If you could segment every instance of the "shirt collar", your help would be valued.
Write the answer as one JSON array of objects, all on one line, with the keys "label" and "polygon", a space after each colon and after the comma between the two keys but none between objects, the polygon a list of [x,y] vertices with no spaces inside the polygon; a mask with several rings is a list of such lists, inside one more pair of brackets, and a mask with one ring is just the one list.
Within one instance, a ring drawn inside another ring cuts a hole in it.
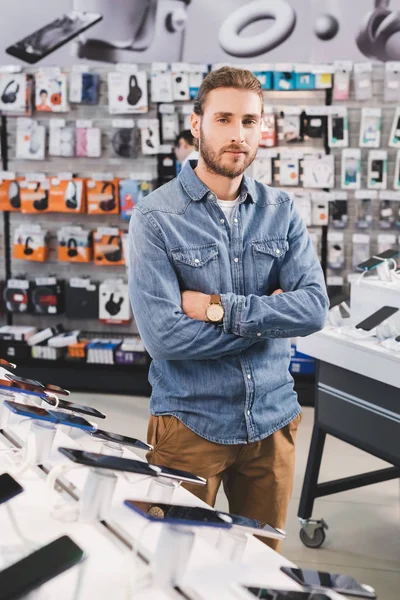
[{"label": "shirt collar", "polygon": [[[198,201],[203,199],[207,194],[209,199],[216,199],[215,194],[199,179],[194,171],[197,161],[188,160],[182,169],[178,176],[179,180],[186,192],[193,201]],[[244,174],[242,181],[239,195],[240,199],[239,203],[242,203],[248,199],[253,202],[257,202],[257,196],[253,179],[245,175]]]}]

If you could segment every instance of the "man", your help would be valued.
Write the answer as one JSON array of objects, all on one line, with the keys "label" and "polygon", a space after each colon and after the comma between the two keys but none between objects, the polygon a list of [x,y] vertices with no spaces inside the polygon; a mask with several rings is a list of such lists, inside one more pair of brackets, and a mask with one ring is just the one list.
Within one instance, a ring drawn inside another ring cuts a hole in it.
[{"label": "man", "polygon": [[[199,161],[187,163],[177,178],[154,192],[135,206],[130,225],[130,295],[137,326],[152,360],[149,376],[152,390],[148,439],[155,449],[147,454],[149,461],[190,471],[207,479],[207,487],[186,486],[212,506],[222,479],[231,512],[284,528],[294,475],[294,442],[301,415],[289,370],[291,337],[308,335],[323,328],[327,316],[328,302],[322,271],[307,230],[287,194],[242,175],[256,155],[261,134],[263,99],[260,84],[250,71],[225,67],[208,74],[200,88],[191,119],[193,136],[199,141]],[[278,544],[272,540],[270,546],[277,548]]]},{"label": "man", "polygon": [[175,155],[181,166],[182,169],[188,160],[198,160],[198,153],[195,146],[195,141],[193,136],[190,130],[184,130],[180,132],[175,141]]},{"label": "man", "polygon": [[40,100],[40,104],[36,105],[36,110],[39,111],[52,112],[52,108],[51,107],[48,103],[48,93],[45,89],[41,89],[39,94]]}]

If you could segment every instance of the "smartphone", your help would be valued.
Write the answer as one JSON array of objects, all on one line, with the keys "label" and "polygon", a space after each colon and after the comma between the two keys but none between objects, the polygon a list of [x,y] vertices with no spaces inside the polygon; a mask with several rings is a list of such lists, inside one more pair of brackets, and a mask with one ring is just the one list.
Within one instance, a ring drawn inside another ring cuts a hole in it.
[{"label": "smartphone", "polygon": [[[106,418],[106,415],[94,408],[88,406],[82,405],[77,404],[72,402],[61,400],[59,399],[57,408],[64,410],[68,410],[87,415],[88,416],[104,419]],[[44,399],[49,405],[54,407],[57,404],[51,398],[45,397]]]},{"label": "smartphone", "polygon": [[365,331],[370,331],[379,325],[400,310],[396,307],[384,306],[366,319],[354,326],[358,329],[361,329]]},{"label": "smartphone", "polygon": [[397,257],[400,253],[400,251],[399,250],[389,249],[383,252],[376,255],[377,256],[383,259],[393,259]]},{"label": "smartphone", "polygon": [[12,476],[7,473],[3,473],[0,477],[0,504],[6,502],[17,495],[23,492],[23,488]]},{"label": "smartphone", "polygon": [[334,138],[337,140],[343,140],[344,138],[344,117],[334,116],[332,118],[332,138]]},{"label": "smartphone", "polygon": [[378,183],[382,183],[383,181],[384,161],[379,159],[379,160],[376,159],[371,161],[371,180],[374,182]]},{"label": "smartphone", "polygon": [[103,440],[119,444],[130,446],[144,450],[150,451],[154,448],[150,445],[137,439],[126,436],[119,434],[109,432],[99,429],[89,433],[92,435],[92,436]]},{"label": "smartphone", "polygon": [[62,395],[68,396],[70,393],[69,391],[56,385],[52,384],[44,384],[41,382],[32,379],[21,377],[11,373],[5,373],[5,378],[13,382],[20,383],[21,385],[30,386],[33,388],[37,388],[37,391],[47,391]]},{"label": "smartphone", "polygon": [[200,507],[177,505],[149,502],[145,500],[135,499],[124,500],[125,505],[147,519],[157,521],[161,520],[166,523],[189,525],[207,525],[219,527],[234,527],[239,529],[244,533],[248,533],[262,537],[281,539],[285,539],[285,533],[268,525],[262,527],[258,520],[244,517],[237,515]]},{"label": "smartphone", "polygon": [[365,598],[377,598],[376,594],[373,587],[358,583],[353,577],[345,575],[309,570],[304,570],[288,567],[281,567],[281,571],[283,572],[300,584],[308,587],[333,589],[339,593]]},{"label": "smartphone", "polygon": [[3,405],[5,406],[14,413],[16,414],[34,419],[42,420],[56,424],[58,421],[56,417],[52,415],[46,410],[42,408],[31,405],[27,405],[14,402],[13,401],[5,400]]},{"label": "smartphone", "polygon": [[59,451],[73,461],[87,466],[142,474],[170,478],[189,483],[202,485],[206,485],[207,480],[187,472],[176,469],[172,469],[157,465],[153,465],[140,461],[130,459],[114,457],[85,451],[63,448],[59,448]]},{"label": "smartphone", "polygon": [[0,358],[0,366],[7,368],[14,369],[18,366],[17,365],[13,363],[12,363],[7,360],[3,358]]},{"label": "smartphone", "polygon": [[15,381],[11,381],[8,379],[0,379],[0,388],[6,389],[13,392],[22,393],[29,395],[35,396],[43,399],[45,393],[38,388],[25,383],[23,384]]},{"label": "smartphone", "polygon": [[56,19],[33,33],[7,48],[6,52],[11,55],[30,64],[34,64],[50,54],[86,30],[102,20],[102,14],[71,11],[60,18]]},{"label": "smartphone", "polygon": [[380,258],[369,258],[368,260],[363,262],[358,265],[357,266],[358,269],[365,271],[369,271],[375,268],[380,265],[384,262],[383,258],[379,259]]},{"label": "smartphone", "polygon": [[67,536],[63,536],[32,553],[0,572],[0,587],[2,600],[16,600],[26,595],[55,577],[79,563],[84,557],[84,551]]},{"label": "smartphone", "polygon": [[74,427],[90,432],[95,430],[95,426],[85,419],[81,417],[74,415],[67,414],[59,411],[50,410],[46,411],[55,418],[57,424]]},{"label": "smartphone", "polygon": [[308,591],[278,590],[253,587],[247,587],[246,589],[257,598],[265,600],[330,600],[330,596],[327,596],[325,593],[316,591]]},{"label": "smartphone", "polygon": [[333,296],[330,300],[330,304],[329,308],[331,309],[343,303],[344,302],[349,305],[350,303],[350,298],[348,294],[339,294],[335,296]]}]

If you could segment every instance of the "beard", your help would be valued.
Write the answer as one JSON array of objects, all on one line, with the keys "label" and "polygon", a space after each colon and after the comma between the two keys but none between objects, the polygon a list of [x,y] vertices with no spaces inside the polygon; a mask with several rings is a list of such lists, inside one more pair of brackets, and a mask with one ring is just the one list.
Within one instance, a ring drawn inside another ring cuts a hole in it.
[{"label": "beard", "polygon": [[[243,174],[248,167],[254,160],[256,156],[258,148],[253,150],[247,145],[230,144],[217,151],[212,148],[207,142],[200,127],[199,153],[209,171],[214,174],[233,179]],[[224,154],[228,151],[242,151],[244,154],[232,155]],[[225,157],[230,156],[230,161],[228,162]]]}]

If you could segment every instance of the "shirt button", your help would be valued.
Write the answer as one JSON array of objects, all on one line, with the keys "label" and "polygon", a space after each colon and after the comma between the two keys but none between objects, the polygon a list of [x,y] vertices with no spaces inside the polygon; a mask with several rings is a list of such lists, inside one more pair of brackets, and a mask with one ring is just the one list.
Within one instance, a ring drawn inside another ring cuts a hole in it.
[{"label": "shirt button", "polygon": [[208,199],[212,200],[214,197],[215,196],[211,193],[208,194]]},{"label": "shirt button", "polygon": [[259,331],[257,334],[258,337],[261,337],[262,335],[261,331],[260,333]]},{"label": "shirt button", "polygon": [[198,263],[201,261],[199,259],[194,259],[196,260],[193,262]]},{"label": "shirt button", "polygon": [[239,262],[239,258],[234,258],[234,262],[237,263]]},{"label": "shirt button", "polygon": [[222,219],[220,220],[221,224],[224,224],[225,223],[224,219]]},{"label": "shirt button", "polygon": [[249,409],[247,412],[247,415],[250,415],[251,413]]},{"label": "shirt button", "polygon": [[247,378],[250,380],[251,379],[251,375],[249,374],[247,374]]},{"label": "shirt button", "polygon": [[234,220],[235,223],[238,223],[238,219],[236,217]]},{"label": "shirt button", "polygon": [[277,256],[278,255],[282,252],[278,249],[276,251]]}]

